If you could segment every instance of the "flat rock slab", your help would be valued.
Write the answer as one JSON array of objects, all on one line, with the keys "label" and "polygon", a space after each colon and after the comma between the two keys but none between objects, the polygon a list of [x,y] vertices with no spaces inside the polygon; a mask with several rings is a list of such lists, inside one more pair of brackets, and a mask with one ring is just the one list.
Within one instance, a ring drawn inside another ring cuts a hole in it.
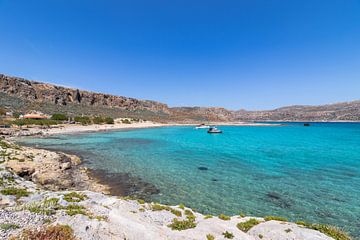
[{"label": "flat rock slab", "polygon": [[332,240],[334,239],[324,234],[317,231],[300,226],[294,223],[283,222],[277,221],[272,220],[272,221],[263,222],[253,227],[248,233],[248,234],[252,236],[258,240]]}]

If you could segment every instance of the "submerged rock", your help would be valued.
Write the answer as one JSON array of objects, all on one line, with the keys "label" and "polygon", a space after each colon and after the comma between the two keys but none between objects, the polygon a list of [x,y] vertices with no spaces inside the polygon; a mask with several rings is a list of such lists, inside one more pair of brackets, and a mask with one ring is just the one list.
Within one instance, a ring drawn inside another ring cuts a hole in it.
[{"label": "submerged rock", "polygon": [[198,170],[205,171],[209,169],[206,167],[198,167]]},{"label": "submerged rock", "polygon": [[285,209],[291,208],[292,204],[291,203],[289,200],[283,198],[279,193],[273,192],[268,192],[266,195],[268,199],[270,199],[271,202],[278,206],[282,208],[287,208]]}]

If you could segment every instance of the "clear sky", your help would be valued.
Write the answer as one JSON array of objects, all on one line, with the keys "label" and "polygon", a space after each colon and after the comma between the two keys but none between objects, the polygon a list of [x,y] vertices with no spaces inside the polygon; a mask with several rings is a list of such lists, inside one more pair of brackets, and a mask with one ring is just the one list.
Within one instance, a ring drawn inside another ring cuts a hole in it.
[{"label": "clear sky", "polygon": [[222,106],[232,109],[266,109],[295,104],[321,104],[360,99],[360,0],[216,0],[150,0],[22,0],[0,0],[0,73],[90,90],[145,99],[157,100],[173,106]]}]

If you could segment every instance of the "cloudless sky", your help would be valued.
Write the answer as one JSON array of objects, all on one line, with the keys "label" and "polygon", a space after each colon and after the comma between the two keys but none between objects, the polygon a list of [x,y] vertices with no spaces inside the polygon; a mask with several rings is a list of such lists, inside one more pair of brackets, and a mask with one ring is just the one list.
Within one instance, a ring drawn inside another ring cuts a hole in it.
[{"label": "cloudless sky", "polygon": [[295,104],[321,104],[360,99],[360,0],[216,0],[127,0],[0,0],[0,73],[94,91],[160,101],[173,106],[222,106],[232,109],[266,109]]}]

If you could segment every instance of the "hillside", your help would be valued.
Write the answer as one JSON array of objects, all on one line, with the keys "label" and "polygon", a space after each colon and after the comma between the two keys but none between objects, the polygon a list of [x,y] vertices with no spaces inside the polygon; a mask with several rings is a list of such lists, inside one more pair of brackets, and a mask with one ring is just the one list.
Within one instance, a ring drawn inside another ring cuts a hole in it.
[{"label": "hillside", "polygon": [[247,120],[269,121],[273,120],[274,121],[360,121],[360,100],[356,101],[332,104],[317,106],[292,106],[279,108],[274,110],[264,111],[238,111],[234,113],[235,119],[240,120],[249,121]]},{"label": "hillside", "polygon": [[84,114],[87,115],[99,115],[115,117],[130,117],[139,118],[161,122],[175,121],[179,122],[228,121],[341,121],[360,121],[360,101],[349,102],[317,106],[294,106],[279,108],[274,110],[262,111],[248,111],[244,110],[236,111],[231,111],[224,108],[208,107],[177,107],[171,108],[167,105],[159,102],[105,94],[58,86],[51,84],[28,80],[16,77],[12,77],[0,74],[0,106],[8,108],[18,112],[24,112],[30,110],[38,110],[50,114],[62,112],[72,116]]}]

